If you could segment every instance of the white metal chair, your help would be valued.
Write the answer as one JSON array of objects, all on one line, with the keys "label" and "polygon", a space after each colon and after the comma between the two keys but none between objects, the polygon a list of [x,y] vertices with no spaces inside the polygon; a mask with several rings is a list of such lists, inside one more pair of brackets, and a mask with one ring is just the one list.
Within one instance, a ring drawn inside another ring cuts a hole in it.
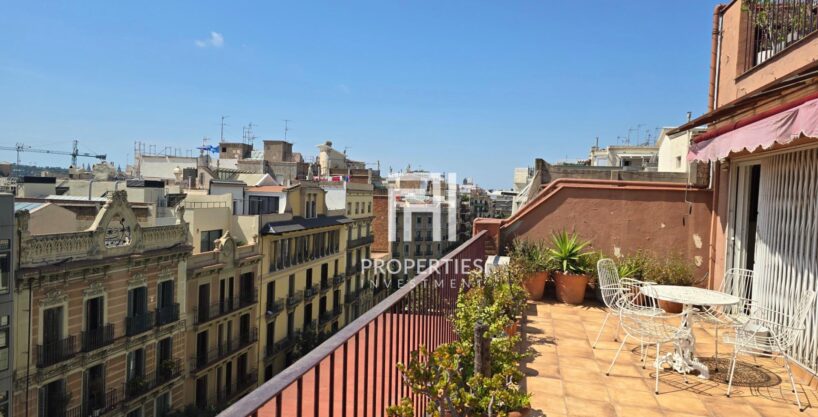
[{"label": "white metal chair", "polygon": [[[606,306],[607,312],[592,347],[595,348],[608,320],[612,314],[618,315],[618,305],[623,293],[617,268],[615,262],[611,259],[606,258],[598,260],[597,265],[598,280],[603,301]],[[617,326],[617,334],[614,340],[618,342],[619,330],[619,326]]]},{"label": "white metal chair", "polygon": [[[639,305],[633,300],[644,299],[644,297],[639,297],[639,289],[645,285],[652,284],[629,278],[620,278],[618,272],[615,262],[611,259],[606,258],[598,261],[597,268],[600,288],[603,300],[608,310],[593,344],[592,349],[596,346],[608,320],[611,315],[619,315],[619,311],[622,304],[626,304],[630,305],[632,309],[640,309],[649,310],[655,313],[662,313],[663,311],[654,305],[655,300],[649,305]],[[618,341],[619,333],[621,325],[617,324],[617,333],[614,340]]]},{"label": "white metal chair", "polygon": [[727,396],[730,396],[737,357],[739,353],[765,356],[773,358],[782,357],[789,377],[799,410],[803,410],[792,373],[787,352],[805,331],[807,315],[811,312],[815,305],[816,291],[808,290],[799,294],[785,298],[793,301],[787,313],[751,303],[744,308],[749,308],[750,313],[745,322],[735,327],[734,335],[728,334],[725,338],[726,343],[733,345],[733,353],[728,382]]},{"label": "white metal chair", "polygon": [[706,306],[699,308],[695,315],[695,323],[714,325],[715,333],[715,362],[718,367],[718,359],[719,331],[720,327],[733,327],[747,322],[748,318],[748,306],[752,297],[752,282],[754,274],[752,270],[737,268],[732,268],[727,271],[718,291],[733,295],[739,298],[740,302],[734,305],[720,306]]},{"label": "white metal chair", "polygon": [[[680,325],[685,313],[675,314],[657,313],[655,309],[639,305],[636,299],[640,295],[635,295],[630,302],[622,304],[619,309],[620,325],[626,334],[622,341],[606,374],[609,375],[621,352],[628,338],[637,339],[641,345],[656,345],[656,358],[653,364],[656,370],[655,383],[655,393],[659,394],[659,374],[662,368],[662,360],[660,354],[661,345],[668,343],[673,343],[690,335],[690,329]],[[649,300],[653,300],[653,297],[644,297]],[[646,355],[647,349],[643,349]],[[685,380],[688,378],[685,373]],[[655,301],[647,301],[651,303]]]}]

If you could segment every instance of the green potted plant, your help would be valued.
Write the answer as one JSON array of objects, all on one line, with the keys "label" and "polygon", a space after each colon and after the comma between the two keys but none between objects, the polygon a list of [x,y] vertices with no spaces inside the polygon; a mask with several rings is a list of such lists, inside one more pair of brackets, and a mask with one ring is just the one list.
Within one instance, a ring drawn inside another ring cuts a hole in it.
[{"label": "green potted plant", "polygon": [[[481,271],[472,271],[465,279],[457,301],[455,313],[451,319],[457,337],[455,341],[444,344],[431,352],[423,345],[418,351],[412,352],[407,363],[398,365],[401,376],[413,392],[428,399],[425,415],[454,417],[489,416],[524,416],[529,406],[529,396],[521,391],[519,384],[523,377],[519,364],[526,355],[519,350],[520,337],[508,330],[522,317],[526,292],[522,284],[525,271],[521,270],[519,265],[507,265],[484,275]],[[405,398],[401,403],[388,409],[389,416],[396,417],[415,416],[413,403]]]},{"label": "green potted plant", "polygon": [[[488,376],[474,371],[473,354],[470,344],[456,341],[442,345],[430,353],[424,345],[417,351],[411,352],[408,364],[398,364],[398,368],[404,380],[416,394],[426,397],[429,401],[425,411],[431,417],[456,417],[489,416],[495,417],[526,416],[529,410],[529,395],[520,391],[519,382],[523,376],[517,364],[505,363],[496,359],[492,361],[492,371]],[[404,398],[399,405],[387,408],[387,414],[391,417],[408,417],[416,415],[412,401]]]},{"label": "green potted plant", "polygon": [[[695,278],[693,265],[690,261],[678,255],[672,255],[661,259],[653,258],[651,261],[646,263],[644,271],[644,279],[659,285],[694,286],[699,284],[699,280]],[[683,305],[679,303],[662,300],[657,300],[659,308],[669,313],[681,313],[683,309]]]},{"label": "green potted plant", "polygon": [[580,240],[577,234],[563,231],[552,235],[552,245],[548,251],[550,259],[555,265],[557,269],[554,274],[557,299],[564,303],[577,305],[582,304],[590,278],[588,274],[588,258],[592,253],[585,250],[590,242]]},{"label": "green potted plant", "polygon": [[518,239],[514,241],[512,249],[510,253],[511,259],[510,263],[514,265],[524,274],[525,278],[523,283],[529,295],[527,299],[534,300],[538,300],[542,299],[546,282],[549,274],[549,261],[548,252],[543,242],[535,242]]}]

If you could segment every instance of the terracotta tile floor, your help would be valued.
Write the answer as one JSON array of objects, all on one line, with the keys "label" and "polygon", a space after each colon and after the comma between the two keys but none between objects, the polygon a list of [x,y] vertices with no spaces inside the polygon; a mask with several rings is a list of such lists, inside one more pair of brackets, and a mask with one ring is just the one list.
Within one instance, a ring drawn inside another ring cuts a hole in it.
[{"label": "terracotta tile floor", "polygon": [[[687,385],[681,375],[666,369],[660,373],[659,396],[653,393],[655,371],[651,365],[656,352],[650,351],[647,369],[642,369],[637,345],[629,341],[608,377],[605,373],[619,345],[615,340],[616,318],[610,319],[595,350],[591,346],[606,312],[598,305],[571,306],[549,302],[529,302],[527,317],[522,328],[527,345],[533,350],[533,355],[525,365],[526,379],[523,386],[532,396],[533,416],[648,417],[652,416],[681,417],[685,416],[746,417],[818,416],[818,396],[814,390],[804,385],[797,385],[805,411],[799,412],[782,362],[740,355],[737,371],[754,382],[734,387],[730,399],[725,396],[727,385],[724,371],[729,363],[730,346],[721,345],[719,355],[721,372],[713,372],[710,381],[689,376]],[[700,359],[712,361],[714,350],[712,330],[698,326],[694,329],[697,339],[697,353]]]}]

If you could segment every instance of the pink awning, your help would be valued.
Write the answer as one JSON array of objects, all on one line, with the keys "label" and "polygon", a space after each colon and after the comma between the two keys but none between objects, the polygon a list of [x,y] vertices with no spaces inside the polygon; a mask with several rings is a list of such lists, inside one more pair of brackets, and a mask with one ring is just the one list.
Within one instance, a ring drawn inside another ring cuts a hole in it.
[{"label": "pink awning", "polygon": [[776,144],[787,144],[803,135],[809,137],[818,137],[818,98],[792,108],[723,134],[714,138],[697,143],[691,144],[687,157],[688,161],[714,161],[727,157],[730,153],[746,151],[752,152],[761,149],[768,149]]}]

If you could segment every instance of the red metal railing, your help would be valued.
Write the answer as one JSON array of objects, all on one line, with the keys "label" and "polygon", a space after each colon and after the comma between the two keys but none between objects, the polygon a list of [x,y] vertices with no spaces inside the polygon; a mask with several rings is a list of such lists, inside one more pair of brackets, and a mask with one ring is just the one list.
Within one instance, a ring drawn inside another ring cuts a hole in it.
[{"label": "red metal railing", "polygon": [[219,416],[281,417],[286,416],[339,417],[343,416],[384,417],[388,406],[396,404],[405,396],[412,398],[419,416],[426,404],[423,398],[413,395],[400,377],[395,365],[408,360],[410,352],[422,345],[432,348],[454,339],[453,329],[448,319],[453,314],[461,281],[469,269],[482,265],[485,255],[486,232],[481,232],[441,259],[439,264],[424,271],[288,368],[222,412]]}]

